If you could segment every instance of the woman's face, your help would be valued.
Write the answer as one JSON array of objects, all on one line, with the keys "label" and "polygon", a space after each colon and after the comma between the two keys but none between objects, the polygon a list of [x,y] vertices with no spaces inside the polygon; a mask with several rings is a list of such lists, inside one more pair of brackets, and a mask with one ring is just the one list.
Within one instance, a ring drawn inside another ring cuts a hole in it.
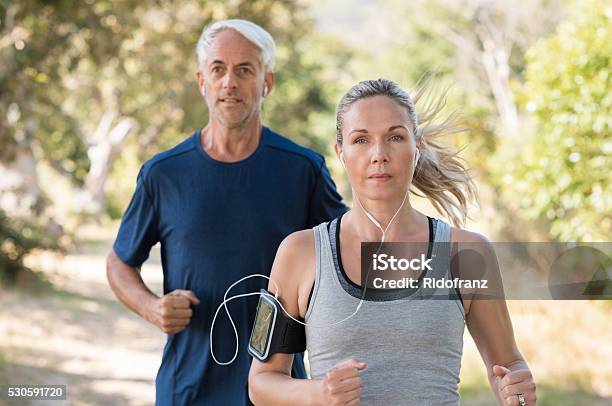
[{"label": "woman's face", "polygon": [[415,164],[416,143],[410,118],[407,110],[392,99],[385,96],[376,96],[363,99],[353,104],[345,114],[342,132],[342,146],[335,145],[338,156],[342,152],[350,184],[361,199],[380,200],[388,200],[403,199],[411,182]]}]

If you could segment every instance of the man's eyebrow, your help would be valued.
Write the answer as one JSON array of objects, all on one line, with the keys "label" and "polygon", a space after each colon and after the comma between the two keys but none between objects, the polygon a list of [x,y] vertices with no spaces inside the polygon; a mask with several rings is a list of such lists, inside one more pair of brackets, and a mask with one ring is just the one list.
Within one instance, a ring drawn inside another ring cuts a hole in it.
[{"label": "man's eyebrow", "polygon": [[367,129],[353,129],[355,130],[351,130],[348,135],[350,135],[355,132],[362,133],[366,133],[366,134],[368,133]]},{"label": "man's eyebrow", "polygon": [[[244,67],[242,66],[254,67],[254,65],[252,62],[246,61],[238,64],[237,67]],[[225,64],[222,60],[218,60],[217,58],[217,60],[213,60],[210,64],[211,66],[214,65],[220,64],[225,65]]]}]

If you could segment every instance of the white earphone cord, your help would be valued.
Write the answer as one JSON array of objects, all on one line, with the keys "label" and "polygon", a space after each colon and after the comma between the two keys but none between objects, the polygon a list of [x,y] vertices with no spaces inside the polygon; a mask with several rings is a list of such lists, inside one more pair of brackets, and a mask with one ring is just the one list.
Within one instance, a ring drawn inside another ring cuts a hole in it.
[{"label": "white earphone cord", "polygon": [[[222,366],[229,365],[234,362],[237,357],[239,346],[239,341],[237,329],[229,311],[227,307],[227,303],[232,300],[243,297],[259,295],[266,295],[275,300],[288,317],[300,324],[305,326],[309,324],[303,322],[291,316],[279,300],[280,289],[274,280],[267,276],[262,274],[251,274],[240,279],[232,284],[226,291],[224,295],[223,301],[218,307],[215,313],[212,321],[209,339],[212,358],[217,364]],[[236,345],[234,355],[230,361],[224,362],[218,361],[214,354],[213,345],[213,334],[215,322],[221,307],[224,307],[234,331]],[[262,277],[267,279],[275,285],[276,291],[275,296],[261,292],[255,292],[240,294],[227,298],[229,291],[240,282],[253,277]],[[399,213],[407,198],[408,192],[407,191],[401,204],[387,225],[384,230],[379,222],[369,213],[363,207],[358,197],[356,200],[361,208],[372,223],[381,230],[382,234],[381,241],[376,253],[378,254],[384,242],[387,231]],[[358,305],[353,313],[341,320],[331,324],[323,326],[310,325],[312,327],[329,327],[337,325],[349,319],[357,314],[363,304],[367,288],[367,283],[364,287],[362,296]],[[365,277],[367,282],[371,267],[371,264]]]}]

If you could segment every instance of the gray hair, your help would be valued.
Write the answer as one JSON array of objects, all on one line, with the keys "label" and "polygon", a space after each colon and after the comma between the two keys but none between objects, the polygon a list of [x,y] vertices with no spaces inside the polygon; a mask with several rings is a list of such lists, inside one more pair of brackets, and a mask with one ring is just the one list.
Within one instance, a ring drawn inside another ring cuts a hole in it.
[{"label": "gray hair", "polygon": [[198,61],[198,65],[200,69],[205,65],[208,48],[218,33],[226,29],[232,29],[236,31],[260,49],[259,59],[264,69],[265,73],[273,72],[275,61],[275,43],[272,37],[268,32],[258,25],[250,21],[239,19],[230,19],[226,20],[217,21],[206,26],[203,30],[196,47],[196,52]]},{"label": "gray hair", "polygon": [[[408,111],[413,128],[415,139],[423,138],[419,148],[420,154],[412,180],[411,193],[428,199],[438,212],[446,215],[455,226],[462,226],[467,218],[469,202],[477,199],[477,189],[467,167],[456,151],[437,141],[441,138],[466,131],[460,124],[456,114],[452,113],[439,122],[439,116],[446,104],[446,91],[437,97],[429,97],[428,88],[432,78],[426,79],[417,88],[412,97],[393,81],[382,79],[363,81],[354,86],[342,97],[337,107],[336,129],[338,146],[342,144],[342,129],[344,125],[344,116],[352,104],[362,99],[377,96],[386,96],[396,101]],[[415,105],[422,105],[422,110],[417,118]]]},{"label": "gray hair", "polygon": [[418,119],[414,103],[410,95],[405,91],[396,83],[390,80],[379,78],[380,79],[362,81],[351,88],[341,99],[337,106],[336,126],[337,144],[342,145],[342,129],[344,125],[344,115],[352,105],[361,99],[378,96],[386,96],[396,101],[397,103],[406,108],[410,118],[415,137],[418,138],[419,134],[418,125]]}]

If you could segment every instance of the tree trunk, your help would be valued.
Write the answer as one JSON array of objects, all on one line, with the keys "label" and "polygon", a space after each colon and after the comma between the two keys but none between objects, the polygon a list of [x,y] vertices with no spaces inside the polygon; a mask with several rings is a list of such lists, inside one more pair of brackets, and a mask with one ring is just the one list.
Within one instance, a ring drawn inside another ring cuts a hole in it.
[{"label": "tree trunk", "polygon": [[513,92],[510,86],[510,55],[513,44],[512,41],[506,38],[507,34],[491,20],[487,12],[481,11],[478,18],[478,24],[476,31],[479,39],[482,44],[481,58],[481,62],[486,72],[489,84],[495,103],[505,136],[512,136],[517,133],[518,125],[518,114]]},{"label": "tree trunk", "polygon": [[36,163],[30,147],[26,145],[18,145],[16,148],[16,156],[10,163],[0,162],[0,209],[4,210],[10,217],[29,217],[39,215],[42,211],[44,207],[41,188],[40,189],[36,172]]},{"label": "tree trunk", "polygon": [[102,117],[95,131],[86,140],[88,148],[87,152],[90,162],[90,169],[86,177],[84,187],[77,192],[77,211],[87,214],[96,215],[103,213],[106,209],[106,200],[104,188],[114,161],[121,147],[130,133],[136,130],[138,126],[136,120],[130,117],[122,117],[113,125],[118,115],[116,111],[107,111]]}]

